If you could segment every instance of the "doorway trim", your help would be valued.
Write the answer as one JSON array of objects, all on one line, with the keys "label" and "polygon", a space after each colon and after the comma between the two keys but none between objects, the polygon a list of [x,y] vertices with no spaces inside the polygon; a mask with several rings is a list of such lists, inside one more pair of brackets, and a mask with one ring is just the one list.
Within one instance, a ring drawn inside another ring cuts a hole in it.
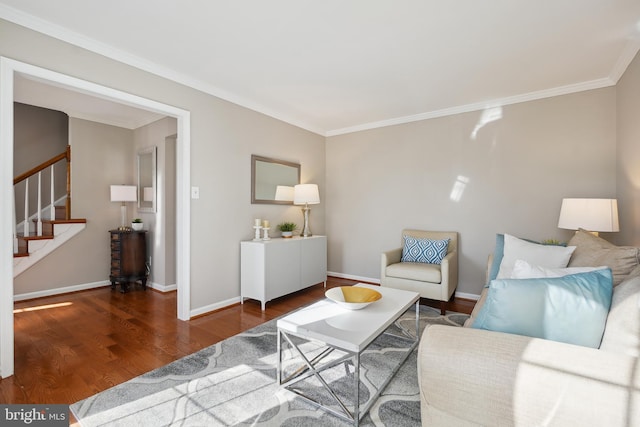
[{"label": "doorway trim", "polygon": [[14,77],[16,73],[50,84],[115,102],[176,118],[177,122],[176,173],[176,262],[177,316],[180,320],[190,320],[190,140],[190,112],[182,109],[39,67],[0,56],[0,200],[6,201],[0,204],[0,242],[4,242],[0,248],[0,379],[14,374],[14,322],[13,313],[14,299],[13,276],[13,202],[6,203],[14,200],[13,191],[13,123]]}]

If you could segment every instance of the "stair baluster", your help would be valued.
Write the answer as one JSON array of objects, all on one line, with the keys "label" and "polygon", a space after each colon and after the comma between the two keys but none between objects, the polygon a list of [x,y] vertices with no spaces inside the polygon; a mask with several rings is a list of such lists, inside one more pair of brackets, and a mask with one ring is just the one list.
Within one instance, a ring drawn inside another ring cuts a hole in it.
[{"label": "stair baluster", "polygon": [[24,204],[24,215],[23,232],[25,237],[29,235],[30,230],[29,225],[29,178],[26,178],[25,181]]},{"label": "stair baluster", "polygon": [[37,213],[36,232],[37,236],[42,236],[42,195],[41,172],[38,172],[37,176],[38,176],[37,200]]},{"label": "stair baluster", "polygon": [[13,196],[13,223],[12,221],[13,227],[13,233],[14,247],[13,252],[14,254],[18,252],[18,248],[17,227],[17,217],[16,208],[17,210],[16,204],[15,191],[14,189]]},{"label": "stair baluster", "polygon": [[[71,153],[70,146],[67,146],[64,152],[55,156],[26,172],[14,178],[13,211],[14,245],[14,258],[21,258],[30,257],[32,261],[14,263],[14,277],[47,254],[42,245],[35,249],[35,256],[31,257],[32,253],[29,247],[29,241],[55,240],[57,235],[54,230],[56,224],[66,224],[64,231],[61,235],[62,242],[67,240],[84,228],[85,219],[71,219],[71,180],[70,173]],[[55,169],[54,164],[61,161],[66,161],[66,192],[63,219],[58,215],[55,204]],[[45,206],[44,210],[50,213],[43,212],[42,197],[42,174],[48,167],[50,171],[50,200],[49,209]],[[31,177],[35,178],[37,174],[37,208],[30,217],[29,182]],[[16,221],[18,216],[16,202],[17,194],[24,195],[24,220],[22,226]],[[17,189],[17,185],[23,182],[25,186],[21,194]],[[35,222],[35,232],[31,232],[31,222]],[[58,246],[49,246],[49,251]]]},{"label": "stair baluster", "polygon": [[50,220],[54,220],[56,219],[55,212],[55,205],[54,207],[55,198],[54,189],[55,187],[54,182],[55,184],[54,173],[54,164],[51,165],[50,174],[50,213],[49,218]]}]

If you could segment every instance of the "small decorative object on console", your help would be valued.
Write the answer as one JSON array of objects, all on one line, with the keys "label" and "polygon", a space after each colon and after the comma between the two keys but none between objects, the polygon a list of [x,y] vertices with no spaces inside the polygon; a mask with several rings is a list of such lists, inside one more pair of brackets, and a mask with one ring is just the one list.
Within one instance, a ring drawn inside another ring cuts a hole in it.
[{"label": "small decorative object on console", "polygon": [[254,226],[253,226],[255,234],[254,235],[254,241],[258,241],[261,240],[261,233],[262,225],[261,227],[262,220],[258,218],[254,220]]},{"label": "small decorative object on console", "polygon": [[297,229],[297,225],[295,223],[291,222],[282,222],[284,223],[280,223],[277,227],[281,232],[282,237],[285,238],[291,238],[293,233],[293,231]]}]

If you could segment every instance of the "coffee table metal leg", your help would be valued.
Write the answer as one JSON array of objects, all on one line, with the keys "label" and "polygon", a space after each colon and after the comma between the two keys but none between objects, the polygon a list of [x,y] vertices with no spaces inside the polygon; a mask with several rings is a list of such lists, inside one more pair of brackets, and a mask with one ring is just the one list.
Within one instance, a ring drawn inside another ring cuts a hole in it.
[{"label": "coffee table metal leg", "polygon": [[419,323],[420,318],[419,307],[419,299],[416,303],[415,311],[416,311],[416,338],[418,341],[420,336]]},{"label": "coffee table metal leg", "polygon": [[282,361],[282,357],[281,336],[282,333],[278,328],[277,333],[277,367],[276,376],[277,382],[280,386],[282,384],[281,377]]},{"label": "coffee table metal leg", "polygon": [[360,416],[360,352],[354,356],[354,372],[355,390],[354,409],[353,420],[356,427],[359,426]]},{"label": "coffee table metal leg", "polygon": [[[407,348],[404,356],[379,388],[376,394],[370,398],[363,408],[360,407],[360,353],[353,353],[342,350],[347,354],[321,367],[316,368],[316,364],[335,349],[330,347],[325,348],[321,353],[311,360],[306,357],[303,352],[290,338],[288,334],[278,329],[277,336],[277,350],[278,354],[277,367],[277,383],[286,388],[309,377],[315,376],[338,404],[343,413],[327,407],[296,390],[288,389],[304,399],[345,420],[353,423],[357,427],[362,417],[367,414],[378,398],[406,360],[418,345],[420,336],[420,322],[419,300],[415,304],[416,319],[415,324],[416,330],[414,339],[411,345]],[[320,375],[321,372],[344,362],[350,359],[354,362],[354,381],[355,391],[353,412],[351,412]],[[282,376],[282,336],[286,340],[289,346],[301,357],[304,362],[303,366],[283,381]]]}]

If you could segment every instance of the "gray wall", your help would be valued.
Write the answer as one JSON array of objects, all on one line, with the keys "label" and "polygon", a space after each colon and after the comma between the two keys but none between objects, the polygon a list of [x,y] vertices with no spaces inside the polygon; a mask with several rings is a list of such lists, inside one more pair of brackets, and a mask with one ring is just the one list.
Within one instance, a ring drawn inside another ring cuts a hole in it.
[{"label": "gray wall", "polygon": [[617,190],[619,202],[619,211],[621,232],[616,234],[616,242],[620,244],[640,246],[640,105],[640,54],[636,56],[616,86],[617,94]]},{"label": "gray wall", "polygon": [[[162,287],[176,285],[175,268],[175,235],[176,231],[175,214],[175,185],[176,181],[175,168],[176,157],[175,152],[175,138],[172,145],[167,149],[166,138],[176,134],[177,129],[177,123],[176,119],[168,117],[134,130],[134,146],[131,152],[131,157],[135,158],[137,152],[153,146],[157,147],[157,157],[156,161],[157,177],[156,190],[157,194],[156,213],[140,212],[136,207],[134,216],[144,220],[144,229],[148,230],[147,237],[147,262],[151,256],[151,275],[149,279],[153,285],[157,284]],[[137,183],[137,167],[134,161],[133,173],[134,177],[133,184]],[[170,275],[166,274],[168,269]]]},{"label": "gray wall", "polygon": [[[380,251],[399,245],[401,228],[452,229],[460,232],[460,291],[471,295],[480,293],[486,257],[493,247],[495,233],[504,232],[535,239],[556,238],[567,240],[572,232],[555,227],[562,197],[619,197],[622,232],[609,238],[639,244],[637,227],[639,214],[637,191],[640,182],[638,142],[638,59],[634,61],[618,86],[503,107],[500,118],[482,125],[484,112],[475,112],[327,138],[322,137],[230,103],[1,20],[0,31],[0,54],[166,103],[191,111],[192,137],[190,178],[193,186],[200,186],[200,199],[191,201],[191,300],[193,310],[239,296],[239,241],[252,238],[253,218],[267,218],[274,224],[284,220],[302,223],[298,206],[250,205],[250,154],[254,154],[302,163],[302,182],[318,183],[322,203],[312,207],[311,224],[314,234],[328,234],[329,270],[343,275],[378,279]],[[69,253],[60,252],[45,259],[35,282],[43,283],[46,269],[61,272],[60,286],[104,280],[108,267],[105,260],[93,269],[80,268],[76,260],[78,252],[95,251],[98,259],[108,259],[108,248],[89,234],[69,242]],[[103,201],[109,196],[87,194],[87,203],[98,203],[97,235],[106,232],[118,217],[118,207]],[[97,169],[112,153],[107,150],[89,155],[89,174]],[[110,179],[134,170],[130,163],[125,170],[109,169]],[[450,197],[457,183],[465,188],[457,202]],[[21,279],[15,292],[30,281]],[[78,206],[78,214],[89,207]]]},{"label": "gray wall", "polygon": [[[31,169],[59,154],[65,152],[68,141],[68,116],[62,112],[14,102],[14,177]],[[54,165],[54,176],[55,182],[54,201],[66,195],[66,161],[62,161]],[[42,175],[42,197],[43,208],[50,204],[50,170],[46,169]],[[18,223],[24,219],[24,183],[20,183],[16,195],[17,217]],[[30,216],[37,212],[37,179],[30,179]]]},{"label": "gray wall", "polygon": [[[267,218],[274,224],[286,220],[294,220],[301,224],[300,208],[276,205],[251,205],[250,200],[250,155],[255,154],[301,163],[302,181],[318,183],[323,204],[313,206],[311,224],[314,234],[323,234],[325,230],[325,138],[212,96],[57,40],[0,19],[0,55],[49,69],[181,108],[191,112],[191,165],[189,172],[192,185],[200,187],[200,199],[191,201],[191,306],[193,310],[239,297],[240,241],[252,238],[253,218]],[[25,285],[40,286],[46,279],[46,269],[60,274],[60,287],[102,280],[108,275],[108,248],[99,240],[78,236],[65,246],[75,245],[75,249],[51,255],[41,262],[44,266],[36,276],[35,271],[25,272],[16,287],[16,293],[26,292]],[[118,206],[109,207],[108,194],[87,194],[87,203],[95,203],[108,218],[101,224],[85,213],[90,226],[97,226],[103,234],[118,221]],[[78,251],[105,251],[97,255],[104,261],[89,272],[84,267],[75,269]],[[105,161],[110,153],[96,153],[89,165],[93,171],[100,167],[110,167]],[[126,172],[118,166],[110,175],[130,174],[134,167],[126,161]],[[75,213],[82,215],[83,209],[74,205]],[[103,159],[96,154],[105,154]]]},{"label": "gray wall", "polygon": [[[357,277],[379,279],[380,252],[400,246],[402,228],[458,231],[460,235],[460,280],[458,292],[477,295],[482,289],[486,259],[493,248],[496,233],[507,233],[533,239],[555,238],[567,241],[571,232],[556,228],[562,197],[616,197],[616,116],[616,93],[614,87],[507,106],[487,113],[479,111],[332,137],[327,140],[327,219],[329,270]],[[455,188],[464,189],[458,201],[451,196]],[[496,119],[483,125],[483,117]]]}]

